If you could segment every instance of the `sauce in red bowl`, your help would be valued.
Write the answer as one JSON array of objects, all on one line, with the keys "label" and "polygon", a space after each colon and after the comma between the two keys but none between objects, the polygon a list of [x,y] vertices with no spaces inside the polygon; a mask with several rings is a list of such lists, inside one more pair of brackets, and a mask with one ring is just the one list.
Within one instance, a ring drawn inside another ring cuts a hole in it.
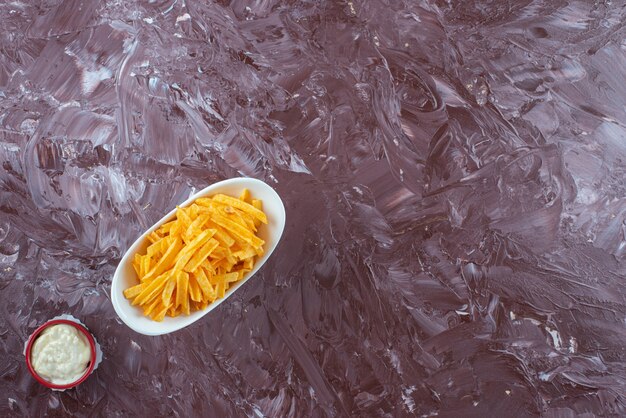
[{"label": "sauce in red bowl", "polygon": [[31,336],[27,344],[25,354],[27,366],[30,372],[39,383],[51,389],[62,390],[74,387],[85,381],[94,369],[96,362],[96,345],[93,336],[83,325],[67,319],[54,319],[40,326]]}]

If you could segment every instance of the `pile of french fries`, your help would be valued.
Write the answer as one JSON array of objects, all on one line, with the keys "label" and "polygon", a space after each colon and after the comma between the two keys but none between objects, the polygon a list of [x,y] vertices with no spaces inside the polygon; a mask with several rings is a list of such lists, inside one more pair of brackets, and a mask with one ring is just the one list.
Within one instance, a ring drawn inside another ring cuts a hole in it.
[{"label": "pile of french fries", "polygon": [[142,307],[145,315],[156,321],[162,321],[166,315],[174,317],[183,314],[189,315],[191,311],[202,310],[219,298],[223,298],[230,285],[242,279],[246,273],[252,270],[257,256],[263,255],[264,241],[256,235],[257,227],[262,223],[267,224],[267,218],[262,209],[262,201],[252,198],[246,188],[238,198],[220,194],[207,198],[199,198],[186,208],[177,207],[175,219],[162,225],[148,236],[150,243],[144,254],[135,254],[133,264],[139,283],[125,290],[123,295],[134,304]]}]

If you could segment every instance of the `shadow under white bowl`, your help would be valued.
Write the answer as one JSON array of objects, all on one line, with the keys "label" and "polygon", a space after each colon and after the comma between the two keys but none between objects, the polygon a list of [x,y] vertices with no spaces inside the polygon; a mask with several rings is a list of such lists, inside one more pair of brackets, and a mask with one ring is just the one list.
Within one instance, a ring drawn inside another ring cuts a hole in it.
[{"label": "shadow under white bowl", "polygon": [[126,325],[138,333],[154,336],[170,333],[181,329],[195,322],[210,312],[227,299],[255,274],[264,264],[271,255],[280,240],[285,226],[286,216],[284,206],[278,194],[267,184],[259,180],[251,178],[235,178],[222,181],[209,186],[193,195],[179,206],[184,207],[190,205],[196,198],[207,197],[220,193],[236,197],[246,188],[250,191],[252,198],[263,200],[263,210],[266,214],[268,219],[268,225],[261,224],[256,235],[265,241],[264,250],[264,255],[258,258],[252,270],[245,275],[243,279],[231,286],[226,292],[225,297],[212,303],[204,310],[193,312],[189,315],[181,315],[173,318],[168,316],[161,322],[154,321],[144,315],[140,307],[131,305],[130,301],[124,297],[123,291],[129,287],[139,283],[132,265],[133,256],[138,252],[144,254],[149,243],[146,236],[163,224],[173,219],[175,215],[175,208],[138,238],[123,256],[116,270],[112,281],[111,292],[111,300],[117,314]]}]

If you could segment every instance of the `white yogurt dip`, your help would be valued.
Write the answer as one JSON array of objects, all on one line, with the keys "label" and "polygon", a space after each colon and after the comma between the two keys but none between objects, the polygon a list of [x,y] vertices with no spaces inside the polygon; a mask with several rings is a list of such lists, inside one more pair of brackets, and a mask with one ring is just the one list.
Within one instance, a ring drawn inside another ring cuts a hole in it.
[{"label": "white yogurt dip", "polygon": [[45,380],[56,385],[65,385],[75,382],[83,376],[91,359],[90,345],[86,337],[76,327],[65,324],[58,324],[46,328],[36,339],[31,350],[31,363],[36,373]]}]

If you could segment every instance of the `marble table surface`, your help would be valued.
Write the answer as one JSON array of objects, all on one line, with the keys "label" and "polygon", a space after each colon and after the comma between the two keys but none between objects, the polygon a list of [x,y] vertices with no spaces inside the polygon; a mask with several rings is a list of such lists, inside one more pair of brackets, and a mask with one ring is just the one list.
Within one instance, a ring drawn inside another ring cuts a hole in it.
[{"label": "marble table surface", "polygon": [[[625,416],[626,410],[626,4],[622,1],[508,0],[308,0],[106,0],[6,0],[0,12],[0,416],[396,417]],[[219,180],[239,176],[258,177],[273,186],[286,202],[287,224],[284,239],[264,268],[229,300],[191,327],[163,337],[145,337],[130,330],[116,317],[110,301],[111,277],[122,254],[140,233],[193,192]],[[28,373],[21,350],[30,333],[49,318],[66,313],[81,319],[101,342],[105,361],[82,386],[55,393],[39,385]]]}]

